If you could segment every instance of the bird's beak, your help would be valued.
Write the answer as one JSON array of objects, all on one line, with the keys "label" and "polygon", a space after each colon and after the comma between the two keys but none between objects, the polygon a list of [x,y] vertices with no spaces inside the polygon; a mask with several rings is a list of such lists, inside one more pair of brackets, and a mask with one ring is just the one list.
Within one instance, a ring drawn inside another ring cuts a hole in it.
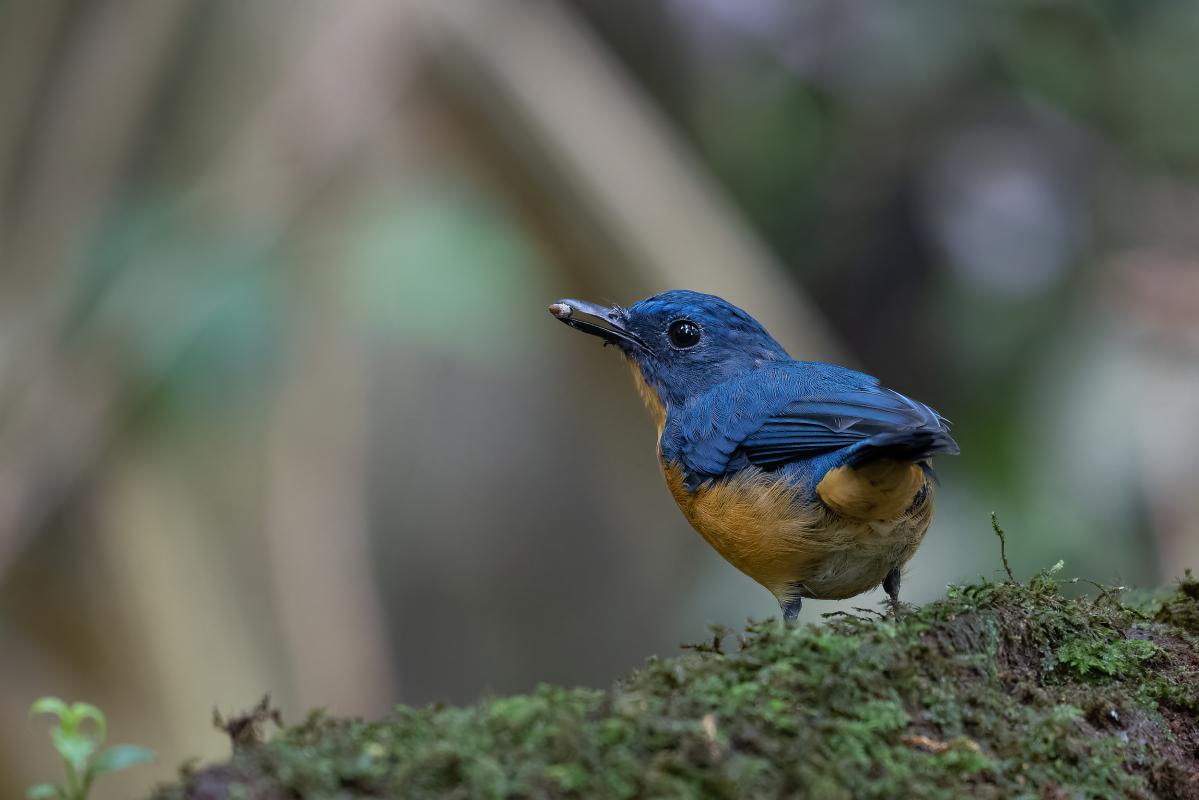
[{"label": "bird's beak", "polygon": [[555,317],[567,325],[577,330],[597,336],[612,344],[623,345],[631,344],[644,349],[645,345],[643,341],[625,327],[626,312],[617,308],[607,308],[594,304],[571,299],[563,299],[549,306],[548,311]]}]

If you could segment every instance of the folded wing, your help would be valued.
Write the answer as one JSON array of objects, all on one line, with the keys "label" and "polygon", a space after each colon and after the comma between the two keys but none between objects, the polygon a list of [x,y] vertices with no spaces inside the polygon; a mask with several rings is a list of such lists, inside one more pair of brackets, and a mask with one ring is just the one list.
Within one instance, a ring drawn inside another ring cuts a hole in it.
[{"label": "folded wing", "polygon": [[665,459],[683,464],[693,484],[753,465],[772,470],[791,462],[845,449],[844,465],[855,466],[875,459],[889,458],[918,462],[939,453],[956,454],[959,448],[950,435],[947,422],[928,406],[882,386],[873,377],[833,365],[811,362],[789,362],[755,372],[722,386],[695,401],[669,420],[662,444]]},{"label": "folded wing", "polygon": [[833,391],[795,400],[768,418],[742,441],[740,449],[752,464],[766,468],[773,468],[788,462],[846,448],[853,448],[847,463],[851,465],[878,458],[893,458],[918,461],[939,453],[956,454],[959,448],[950,435],[946,421],[928,406],[892,390],[871,385]]}]

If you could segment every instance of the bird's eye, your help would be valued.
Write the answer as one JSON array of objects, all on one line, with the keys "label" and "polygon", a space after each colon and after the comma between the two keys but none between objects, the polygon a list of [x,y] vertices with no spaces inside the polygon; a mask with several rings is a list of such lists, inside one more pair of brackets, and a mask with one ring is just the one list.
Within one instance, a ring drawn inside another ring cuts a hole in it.
[{"label": "bird's eye", "polygon": [[701,328],[690,320],[683,319],[674,322],[669,326],[668,335],[673,345],[678,348],[685,349],[692,347],[699,343],[701,336]]}]

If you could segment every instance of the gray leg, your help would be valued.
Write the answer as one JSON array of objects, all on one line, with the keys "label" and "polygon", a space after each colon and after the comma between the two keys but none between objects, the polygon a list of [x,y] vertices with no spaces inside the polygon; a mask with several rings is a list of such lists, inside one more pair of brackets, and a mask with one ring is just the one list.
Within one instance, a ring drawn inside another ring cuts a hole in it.
[{"label": "gray leg", "polygon": [[901,574],[899,568],[895,567],[885,577],[882,585],[890,600],[893,610],[898,611],[899,605],[899,594],[901,583]]},{"label": "gray leg", "polygon": [[802,607],[802,598],[797,596],[793,599],[785,601],[780,601],[780,606],[782,610],[784,621],[791,625],[795,623]]}]

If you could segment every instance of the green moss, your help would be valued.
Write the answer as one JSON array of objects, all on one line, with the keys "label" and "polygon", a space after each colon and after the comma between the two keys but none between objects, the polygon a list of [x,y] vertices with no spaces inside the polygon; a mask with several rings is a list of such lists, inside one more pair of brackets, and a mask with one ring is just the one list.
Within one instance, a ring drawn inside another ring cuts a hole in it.
[{"label": "green moss", "polygon": [[792,629],[776,621],[749,624],[733,648],[719,629],[711,642],[675,658],[655,659],[608,691],[542,686],[529,695],[490,699],[468,708],[399,708],[380,721],[366,722],[315,716],[262,745],[240,749],[229,762],[189,774],[154,795],[159,800],[187,798],[544,797],[701,797],[788,796],[827,798],[1173,797],[1194,791],[1189,776],[1199,772],[1199,723],[1194,712],[1199,681],[1199,643],[1189,626],[1199,602],[1187,582],[1153,607],[1129,608],[1106,590],[1098,599],[1065,597],[1051,571],[1026,584],[984,582],[950,589],[945,599],[895,619],[835,618],[825,625]]},{"label": "green moss", "polygon": [[1163,602],[1156,615],[1157,621],[1183,629],[1193,634],[1199,634],[1199,580],[1195,579],[1191,571],[1187,570],[1174,595]]},{"label": "green moss", "polygon": [[1058,663],[1072,671],[1077,677],[1086,678],[1100,675],[1115,678],[1123,677],[1136,671],[1141,663],[1157,655],[1160,651],[1157,645],[1147,640],[1106,637],[1098,639],[1079,638],[1071,640],[1058,648],[1056,655]]}]

